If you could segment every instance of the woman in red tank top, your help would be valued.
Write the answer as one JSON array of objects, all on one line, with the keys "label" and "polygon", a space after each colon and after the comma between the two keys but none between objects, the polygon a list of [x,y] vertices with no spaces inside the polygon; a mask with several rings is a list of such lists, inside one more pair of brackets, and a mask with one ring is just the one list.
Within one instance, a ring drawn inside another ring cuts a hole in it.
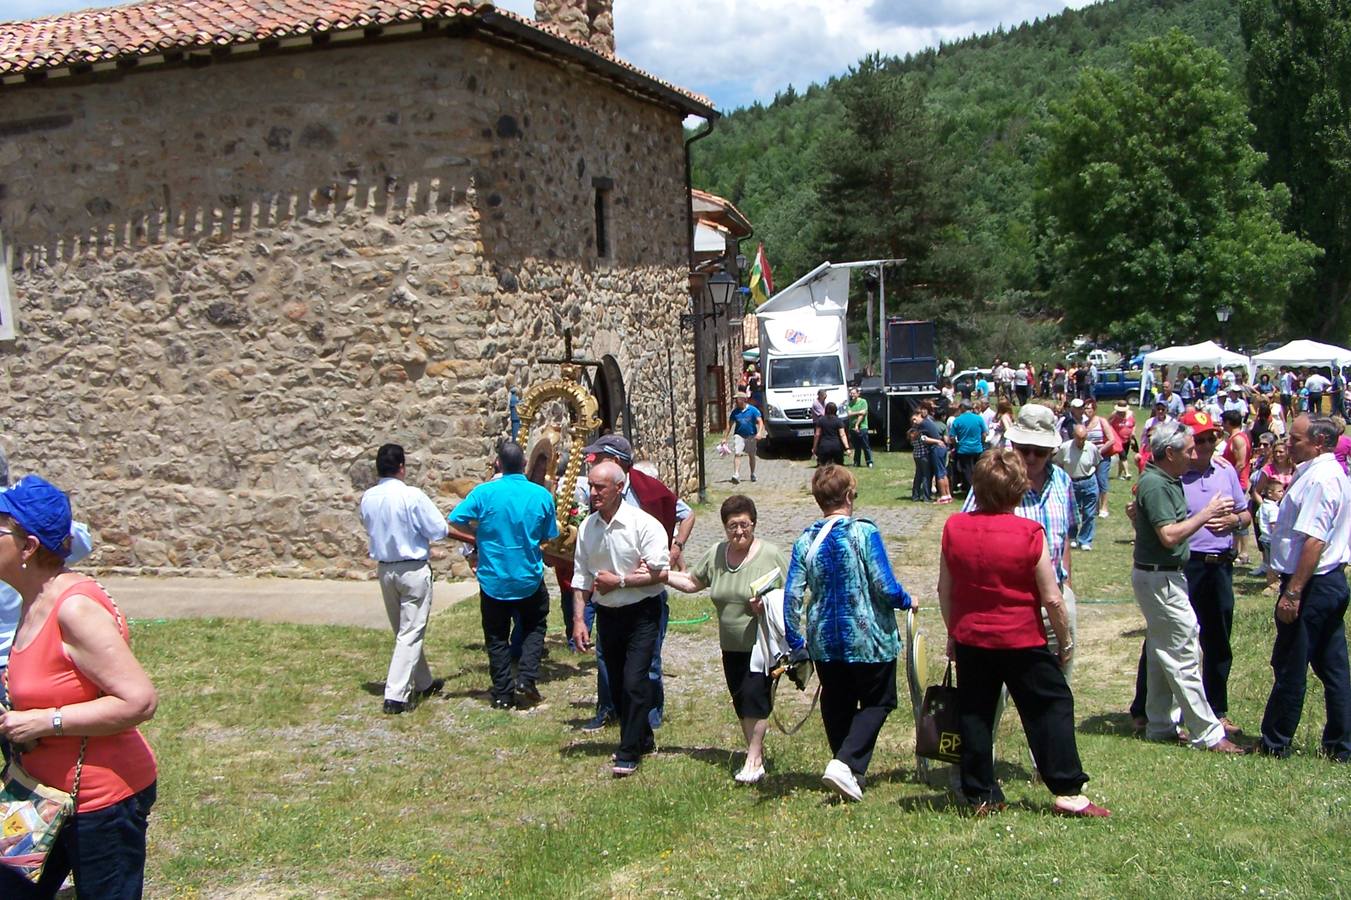
[{"label": "woman in red tank top", "polygon": [[[1055,796],[1053,813],[1072,816],[1108,816],[1108,811],[1092,803],[1080,792],[1089,777],[1083,772],[1075,741],[1073,699],[1061,668],[1073,651],[1068,621],[1040,522],[1013,513],[1031,484],[1018,450],[988,450],[975,465],[972,484],[980,505],[976,511],[950,517],[943,530],[938,587],[941,610],[949,635],[949,657],[956,661],[961,747],[961,795],[979,815],[1003,808],[1004,796],[994,774],[993,728],[1002,687],[1007,686],[1017,708],[1042,779]],[[1048,648],[1040,614],[1044,607],[1056,635],[1061,657],[1057,659]]]},{"label": "woman in red tank top", "polygon": [[130,649],[127,625],[114,603],[96,582],[66,568],[71,518],[65,494],[35,475],[0,495],[0,579],[14,587],[23,600],[5,679],[11,709],[0,715],[0,736],[9,741],[23,766],[40,782],[73,793],[79,768],[76,816],[62,829],[37,885],[0,865],[0,897],[53,897],[67,875],[73,873],[78,898],[138,898],[142,893],[148,813],[155,800],[157,770],[154,754],[135,726],[153,716],[157,702],[156,691]]}]

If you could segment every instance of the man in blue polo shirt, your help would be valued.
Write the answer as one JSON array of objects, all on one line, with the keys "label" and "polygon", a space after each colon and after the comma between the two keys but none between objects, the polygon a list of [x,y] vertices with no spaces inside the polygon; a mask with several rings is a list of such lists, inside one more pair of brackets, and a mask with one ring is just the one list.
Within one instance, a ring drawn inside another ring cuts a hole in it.
[{"label": "man in blue polo shirt", "polygon": [[950,433],[955,443],[955,465],[958,479],[969,494],[974,466],[984,449],[987,426],[984,418],[974,411],[972,401],[964,398],[960,404],[962,412],[950,424]]},{"label": "man in blue polo shirt", "polygon": [[[448,517],[450,523],[476,537],[482,620],[492,682],[492,706],[499,709],[513,708],[519,696],[522,707],[534,706],[543,700],[536,686],[547,626],[549,596],[543,580],[543,557],[540,544],[558,536],[555,502],[551,491],[525,478],[525,456],[519,444],[504,443],[497,455],[502,477],[475,487]],[[511,674],[510,631],[514,613],[518,609],[525,637],[515,686]]]}]

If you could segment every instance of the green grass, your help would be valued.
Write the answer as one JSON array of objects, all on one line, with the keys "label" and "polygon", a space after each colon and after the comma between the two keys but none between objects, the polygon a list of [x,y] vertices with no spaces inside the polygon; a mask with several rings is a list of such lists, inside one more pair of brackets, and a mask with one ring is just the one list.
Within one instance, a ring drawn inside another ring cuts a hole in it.
[{"label": "green grass", "polygon": [[[1066,896],[1339,896],[1351,892],[1344,860],[1351,837],[1351,770],[1314,757],[1323,720],[1321,692],[1313,681],[1294,759],[1226,758],[1129,738],[1125,720],[1142,624],[1132,603],[1085,603],[1075,684],[1079,750],[1092,780],[1086,791],[1114,811],[1108,822],[1065,821],[1048,816],[1049,793],[1029,781],[1027,755],[1015,715],[1005,717],[999,770],[1013,808],[1003,815],[975,821],[951,809],[943,791],[914,780],[912,716],[905,701],[883,730],[863,803],[844,807],[828,797],[818,779],[829,754],[817,719],[792,738],[770,732],[771,777],[759,788],[734,785],[740,739],[720,681],[714,622],[674,627],[668,655],[668,724],[658,733],[662,749],[633,779],[614,781],[605,767],[617,733],[583,736],[572,727],[588,715],[593,669],[551,637],[545,707],[527,714],[491,711],[482,695],[488,679],[475,603],[462,604],[434,617],[427,648],[435,670],[449,676],[446,694],[401,717],[385,717],[369,683],[383,678],[390,638],[381,631],[217,621],[136,623],[136,649],[162,693],[159,715],[145,728],[161,762],[160,800],[151,821],[151,896],[312,897],[585,896]],[[1250,590],[1257,581],[1241,577],[1230,716],[1254,733],[1270,685],[1271,603]],[[1124,492],[1117,481],[1094,553],[1076,555],[1076,582],[1085,600],[1129,601]],[[862,476],[867,503],[897,490],[884,473],[902,470],[907,457],[896,453]],[[932,567],[939,516],[925,535],[910,542],[897,563]],[[677,597],[672,616],[693,619],[708,609],[703,599]],[[941,649],[941,624],[931,608],[920,614]],[[932,606],[931,586],[911,585],[920,602]]]}]

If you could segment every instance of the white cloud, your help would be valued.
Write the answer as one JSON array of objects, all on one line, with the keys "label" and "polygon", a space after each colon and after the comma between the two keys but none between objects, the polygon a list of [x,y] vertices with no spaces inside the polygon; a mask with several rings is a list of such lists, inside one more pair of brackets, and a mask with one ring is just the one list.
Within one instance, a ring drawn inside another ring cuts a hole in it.
[{"label": "white cloud", "polygon": [[1084,5],[1088,0],[949,0],[937,4],[904,0],[645,0],[638,2],[619,1],[616,6],[616,34],[620,56],[674,83],[710,95],[719,107],[727,109],[757,100],[766,101],[791,84],[799,90],[845,72],[862,57],[879,50],[883,55],[901,55],[1006,25]]},{"label": "white cloud", "polygon": [[[805,0],[615,0],[618,55],[649,72],[681,86],[710,96],[720,109],[729,109],[758,100],[767,101],[791,84],[798,90],[843,72],[872,51],[896,56],[975,34],[1087,4],[1086,0]],[[89,0],[0,0],[0,19],[25,19],[89,6]],[[533,17],[534,0],[499,0],[500,8]]]}]

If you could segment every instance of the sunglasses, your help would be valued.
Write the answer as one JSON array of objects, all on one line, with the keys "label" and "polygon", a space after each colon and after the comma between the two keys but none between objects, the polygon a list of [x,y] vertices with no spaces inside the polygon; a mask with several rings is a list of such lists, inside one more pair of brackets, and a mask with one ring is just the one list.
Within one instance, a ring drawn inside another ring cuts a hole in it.
[{"label": "sunglasses", "polygon": [[1219,437],[1215,432],[1207,432],[1207,433],[1199,435],[1194,438],[1194,442],[1197,444],[1211,444],[1218,443]]},{"label": "sunglasses", "polygon": [[1021,445],[1015,444],[1013,448],[1023,456],[1030,456],[1038,458],[1049,458],[1054,453],[1054,449],[1028,445]]},{"label": "sunglasses", "polygon": [[6,536],[13,535],[14,531],[10,529],[0,529],[0,536]]}]

